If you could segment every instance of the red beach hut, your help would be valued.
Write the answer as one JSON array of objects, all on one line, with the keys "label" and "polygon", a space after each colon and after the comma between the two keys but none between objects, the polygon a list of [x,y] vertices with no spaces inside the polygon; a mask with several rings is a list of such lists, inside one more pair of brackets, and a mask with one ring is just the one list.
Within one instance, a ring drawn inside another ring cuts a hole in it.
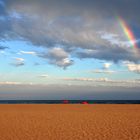
[{"label": "red beach hut", "polygon": [[82,104],[88,104],[88,102],[87,101],[83,101]]},{"label": "red beach hut", "polygon": [[64,105],[65,104],[68,104],[70,102],[67,100],[63,100]]}]

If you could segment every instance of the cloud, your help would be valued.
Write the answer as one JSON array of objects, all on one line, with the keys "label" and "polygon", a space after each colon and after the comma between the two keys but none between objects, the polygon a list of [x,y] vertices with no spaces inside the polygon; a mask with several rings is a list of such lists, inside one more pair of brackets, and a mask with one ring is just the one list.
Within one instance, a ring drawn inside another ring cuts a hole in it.
[{"label": "cloud", "polygon": [[0,50],[4,50],[10,48],[5,46],[0,46]]},{"label": "cloud", "polygon": [[131,64],[127,64],[127,67],[129,71],[134,72],[140,74],[140,64],[139,64],[129,63]]},{"label": "cloud", "polygon": [[16,67],[19,67],[25,65],[24,58],[15,58],[15,61],[12,63],[10,64]]},{"label": "cloud", "polygon": [[[6,85],[13,86],[32,86],[41,85],[39,84],[34,84],[31,82],[26,82],[26,83],[14,81],[2,81],[4,82],[0,82],[0,86],[3,85],[8,86]],[[43,84],[42,85],[43,87]]]},{"label": "cloud", "polygon": [[129,60],[127,61],[139,62],[140,58],[140,54],[139,56],[138,51],[136,54],[135,50],[128,49],[120,47],[115,47],[107,46],[109,47],[104,46],[104,48],[102,47],[97,48],[99,49],[91,50],[92,49],[82,50],[78,51],[76,55],[77,55],[77,57],[81,59],[84,58],[94,58],[102,60],[113,61],[116,63],[120,62],[121,61],[125,61]]},{"label": "cloud", "polygon": [[96,70],[92,70],[89,72],[94,73],[98,73],[102,74],[100,73],[107,74],[112,74],[117,72],[118,71],[108,70],[104,70],[100,69],[102,70],[98,69]]},{"label": "cloud", "polygon": [[5,51],[1,50],[3,51],[0,51],[0,54],[5,55]]},{"label": "cloud", "polygon": [[24,61],[24,58],[15,58],[16,61]]},{"label": "cloud", "polygon": [[39,75],[39,77],[44,78],[46,78],[50,76],[46,74],[41,74],[43,75]]},{"label": "cloud", "polygon": [[22,83],[20,82],[13,82],[7,81],[5,82],[0,82],[0,85],[20,85]]},{"label": "cloud", "polygon": [[0,5],[3,7],[5,7],[5,4],[3,0],[0,0]]},{"label": "cloud", "polygon": [[55,47],[51,49],[46,53],[42,54],[39,55],[39,56],[45,59],[47,59],[50,64],[53,64],[60,67],[64,68],[64,69],[73,64],[73,59],[72,61],[69,57],[69,54],[63,49],[59,47]]},{"label": "cloud", "polygon": [[103,78],[63,78],[62,80],[75,82],[79,81],[77,82],[88,82],[88,84],[91,83],[93,85],[94,82],[94,86],[100,86],[98,87],[102,86],[106,86],[117,87],[140,87],[140,81],[136,79],[132,80],[115,80],[109,79],[105,77],[101,77]]},{"label": "cloud", "polygon": [[36,55],[36,52],[32,51],[20,51],[19,54],[27,54],[32,55]]},{"label": "cloud", "polygon": [[41,64],[37,62],[36,63],[35,61],[34,66],[39,66]]},{"label": "cloud", "polygon": [[12,66],[19,67],[25,65],[24,62],[16,62],[11,64],[14,65]]},{"label": "cloud", "polygon": [[140,72],[140,64],[135,63],[130,61],[124,61],[123,60],[122,65],[127,67],[128,71],[133,72],[139,74]]},{"label": "cloud", "polygon": [[113,64],[109,63],[104,63],[103,66],[104,70],[105,69],[111,68],[109,67]]},{"label": "cloud", "polygon": [[[135,33],[140,27],[140,19],[137,15],[140,11],[138,5],[140,4],[139,0],[132,1],[130,0],[113,0],[108,3],[103,0],[86,0],[88,1],[80,0],[73,0],[69,1],[65,0],[62,0],[61,3],[56,0],[39,0],[41,1],[33,0],[28,1],[8,0],[4,1],[0,0],[0,39],[4,41],[6,40],[21,39],[28,43],[30,42],[37,47],[42,47],[46,48],[49,52],[47,55],[41,56],[47,59],[49,63],[60,67],[65,68],[73,64],[73,61],[68,57],[61,59],[56,55],[52,58],[53,54],[51,52],[56,45],[60,45],[63,50],[67,52],[68,56],[80,58],[83,58],[107,60],[117,62],[126,60],[136,62],[140,62],[140,56],[139,52],[135,53],[134,48],[129,47],[131,43],[128,40],[121,27],[117,18],[115,17],[120,16],[131,26],[135,26],[136,30]],[[136,35],[137,44],[140,37]],[[26,52],[22,52],[22,54],[27,54]],[[28,52],[28,54],[33,54],[33,52],[31,53]],[[58,58],[58,60],[55,59]]]},{"label": "cloud", "polygon": [[112,64],[113,63],[105,62],[107,63],[103,63],[103,67],[101,69],[97,69],[91,70],[88,72],[93,73],[106,74],[111,74],[119,72],[120,71],[109,70],[111,69],[109,69]]},{"label": "cloud", "polygon": [[105,77],[99,78],[70,78],[66,77],[68,78],[63,78],[63,80],[70,81],[83,81],[96,82],[103,82],[116,83],[140,83],[140,81],[138,79],[130,80],[115,80],[109,79]]},{"label": "cloud", "polygon": [[99,79],[91,78],[63,78],[63,80],[70,81],[80,81],[93,82],[104,82],[108,81],[108,78],[97,78]]},{"label": "cloud", "polygon": [[[65,86],[67,87],[74,86],[72,87],[76,86],[80,86],[82,88],[83,86],[83,88],[88,86],[93,87],[99,87],[100,90],[100,87],[108,87],[106,88],[111,87],[111,88],[116,87],[124,87],[128,88],[135,87],[140,87],[140,79],[126,80],[115,80],[109,79],[105,77],[97,78],[88,78],[84,77],[80,78],[76,78],[64,77],[66,78],[62,78],[59,80],[63,80],[68,82],[64,84],[45,84],[47,83],[42,84],[38,84],[29,82],[25,83],[13,81],[8,81],[0,82],[0,85],[17,85],[26,86],[26,85],[30,86],[34,86],[37,87],[35,86],[46,87],[50,86],[54,87],[57,86],[61,87]],[[80,84],[76,83],[78,82],[82,83]],[[43,77],[41,78],[47,78],[45,77],[47,76]],[[69,82],[71,83],[68,83]]]},{"label": "cloud", "polygon": [[110,33],[108,32],[103,31],[99,32],[99,33],[102,39],[106,40],[107,41],[112,45],[122,46],[130,48],[131,47],[135,44],[133,43],[139,43],[140,39],[136,39],[132,41],[131,40],[127,41],[123,41],[125,40],[121,38],[122,37],[117,34]]}]

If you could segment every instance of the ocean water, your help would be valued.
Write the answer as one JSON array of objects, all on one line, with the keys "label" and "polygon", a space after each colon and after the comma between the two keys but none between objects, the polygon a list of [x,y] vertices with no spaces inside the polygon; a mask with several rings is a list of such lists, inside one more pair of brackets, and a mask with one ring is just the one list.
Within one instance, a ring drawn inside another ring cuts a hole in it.
[{"label": "ocean water", "polygon": [[140,100],[0,100],[0,104],[140,104]]}]

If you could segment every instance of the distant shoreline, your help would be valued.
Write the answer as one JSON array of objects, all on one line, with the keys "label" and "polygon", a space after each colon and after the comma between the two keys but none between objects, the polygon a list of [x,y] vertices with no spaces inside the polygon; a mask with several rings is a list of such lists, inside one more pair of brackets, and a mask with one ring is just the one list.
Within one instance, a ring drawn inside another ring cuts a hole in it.
[{"label": "distant shoreline", "polygon": [[0,104],[140,104],[140,100],[0,100]]}]

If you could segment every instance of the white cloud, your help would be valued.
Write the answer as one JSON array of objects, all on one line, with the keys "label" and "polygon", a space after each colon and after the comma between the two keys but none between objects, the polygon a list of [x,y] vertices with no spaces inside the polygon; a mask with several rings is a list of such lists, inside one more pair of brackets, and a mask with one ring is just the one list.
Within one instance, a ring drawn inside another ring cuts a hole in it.
[{"label": "white cloud", "polygon": [[39,75],[39,77],[44,78],[46,78],[50,76],[46,74],[41,74],[43,75]]},{"label": "white cloud", "polygon": [[7,52],[3,51],[0,51],[0,54],[5,54]]},{"label": "white cloud", "polygon": [[109,67],[113,64],[109,63],[104,63],[103,66],[104,70],[105,69],[111,68]]},{"label": "white cloud", "polygon": [[23,59],[25,58],[15,58],[16,61],[20,61],[20,62],[25,60]]},{"label": "white cloud", "polygon": [[97,78],[99,79],[91,78],[63,78],[63,80],[70,81],[81,81],[94,82],[103,82],[108,81],[108,78]]},{"label": "white cloud", "polygon": [[77,82],[75,81],[82,82],[89,82],[87,83],[92,85],[90,86],[94,85],[92,86],[109,86],[113,87],[111,86],[116,87],[140,87],[140,81],[138,79],[130,80],[114,80],[103,77],[101,78],[63,78],[62,80],[74,82],[74,81]]},{"label": "white cloud", "polygon": [[22,83],[20,82],[13,82],[7,81],[5,82],[0,82],[0,85],[20,85]]},{"label": "white cloud", "polygon": [[94,73],[100,73],[109,74],[116,73],[118,71],[108,70],[104,70],[100,69],[102,70],[98,69],[96,70],[92,70],[89,72]]},{"label": "white cloud", "polygon": [[2,81],[1,83],[0,81],[0,85],[12,85],[12,86],[16,85],[14,86],[18,85],[23,86],[27,85],[29,86],[33,86],[36,85],[34,86],[39,85],[46,85],[44,84],[34,84],[31,82],[26,82],[26,83],[14,81]]},{"label": "white cloud", "polygon": [[107,41],[113,45],[118,45],[119,44],[120,46],[120,39],[119,41],[118,36],[119,35],[110,33],[103,31],[105,32],[102,31],[98,33],[101,35],[101,38]]},{"label": "white cloud", "polygon": [[117,35],[119,34],[115,34],[108,32],[102,31],[98,33],[101,35],[101,38],[107,41],[112,45],[116,45],[124,47],[131,47],[131,46],[135,44],[133,43],[138,43],[140,40],[140,39],[135,39],[137,40],[130,41],[122,39],[121,36]]},{"label": "white cloud", "polygon": [[32,51],[20,51],[19,54],[27,54],[32,55],[36,55],[36,52]]},{"label": "white cloud", "polygon": [[139,73],[140,75],[140,64],[129,63],[131,64],[127,64],[127,66],[128,70],[132,72]]},{"label": "white cloud", "polygon": [[122,65],[127,67],[128,71],[138,73],[139,75],[140,71],[140,64],[137,64],[133,62],[129,61],[124,61],[123,60]]}]

